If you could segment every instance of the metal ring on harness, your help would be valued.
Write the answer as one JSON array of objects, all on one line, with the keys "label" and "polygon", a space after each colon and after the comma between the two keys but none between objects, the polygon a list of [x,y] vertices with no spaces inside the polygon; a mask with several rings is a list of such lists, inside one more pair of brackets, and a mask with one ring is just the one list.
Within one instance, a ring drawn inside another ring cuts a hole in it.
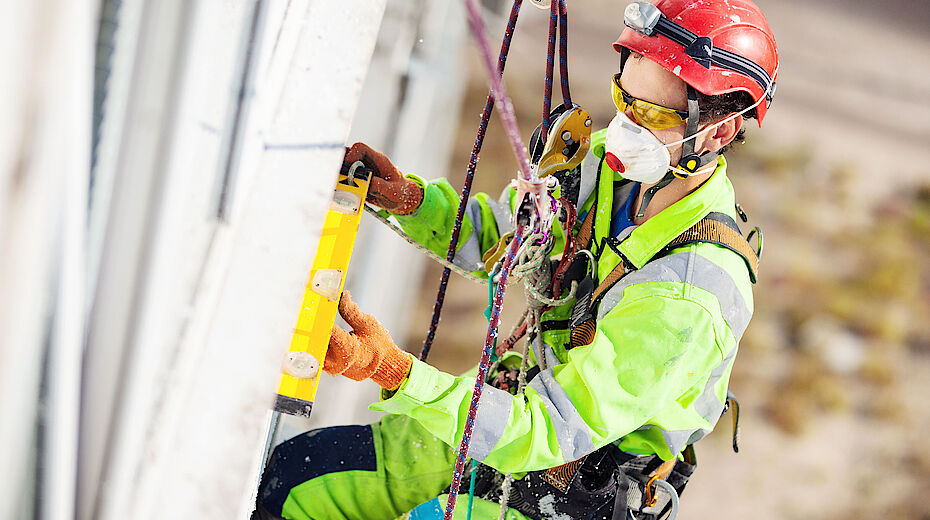
[{"label": "metal ring on harness", "polygon": [[746,236],[746,241],[750,242],[752,238],[755,234],[758,234],[758,246],[756,252],[756,256],[761,260],[762,255],[763,251],[763,236],[761,228],[759,226],[755,226]]},{"label": "metal ring on harness", "polygon": [[593,254],[589,250],[585,249],[581,249],[576,252],[576,256],[579,254],[585,254],[589,257],[592,267],[595,263],[595,258]]},{"label": "metal ring on harness", "polygon": [[576,258],[579,255],[584,254],[588,257],[590,262],[589,264],[591,268],[591,276],[596,278],[596,269],[597,265],[595,257],[591,251],[587,249],[580,249],[575,254]]},{"label": "metal ring on harness", "polygon": [[[597,280],[597,263],[595,257],[591,251],[587,249],[579,249],[575,254],[572,260],[576,259],[580,255],[584,255],[588,257],[590,270],[590,275],[592,279]],[[585,278],[583,274],[581,278]]]}]

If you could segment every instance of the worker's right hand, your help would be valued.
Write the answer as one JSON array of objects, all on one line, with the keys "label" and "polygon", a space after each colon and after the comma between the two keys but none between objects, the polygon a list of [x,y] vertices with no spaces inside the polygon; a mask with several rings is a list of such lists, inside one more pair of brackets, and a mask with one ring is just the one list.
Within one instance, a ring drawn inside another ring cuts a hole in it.
[{"label": "worker's right hand", "polygon": [[345,290],[340,299],[338,308],[340,314],[353,330],[349,333],[338,326],[334,326],[323,366],[324,371],[332,375],[342,375],[357,381],[369,378],[384,388],[390,390],[396,390],[409,374],[412,364],[412,357],[395,345],[388,332],[374,317],[361,311],[351,299],[349,293]]},{"label": "worker's right hand", "polygon": [[407,179],[391,162],[385,155],[372,149],[363,143],[358,142],[347,148],[344,163],[351,164],[357,161],[362,161],[366,168],[372,170],[373,175],[367,198],[369,202],[394,214],[405,215],[412,213],[418,208],[423,198],[423,192],[419,185],[411,179]]}]

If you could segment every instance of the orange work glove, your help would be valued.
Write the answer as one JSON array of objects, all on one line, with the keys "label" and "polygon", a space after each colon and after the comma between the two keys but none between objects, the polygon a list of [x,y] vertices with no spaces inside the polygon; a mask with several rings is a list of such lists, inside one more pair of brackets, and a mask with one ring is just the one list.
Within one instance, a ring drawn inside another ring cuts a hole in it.
[{"label": "orange work glove", "polygon": [[423,199],[423,191],[417,183],[405,177],[391,162],[385,155],[372,149],[363,143],[356,143],[347,149],[344,162],[350,165],[357,161],[362,161],[367,169],[372,170],[373,174],[367,197],[368,201],[377,206],[399,215],[406,215],[416,211]]},{"label": "orange work glove", "polygon": [[351,379],[358,381],[370,378],[382,387],[389,390],[396,390],[409,374],[412,364],[411,356],[396,346],[385,328],[372,316],[362,312],[350,298],[349,292],[345,291],[342,295],[338,307],[340,315],[353,328],[353,332],[347,332],[338,326],[334,326],[323,367],[326,372],[332,375],[343,375]]}]

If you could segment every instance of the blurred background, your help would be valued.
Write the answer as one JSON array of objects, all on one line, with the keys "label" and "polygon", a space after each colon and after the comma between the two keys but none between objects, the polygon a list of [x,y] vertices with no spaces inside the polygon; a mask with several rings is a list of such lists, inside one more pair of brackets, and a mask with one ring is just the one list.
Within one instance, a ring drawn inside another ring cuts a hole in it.
[{"label": "blurred background", "polygon": [[[244,518],[264,449],[309,427],[376,421],[366,405],[377,398],[377,386],[324,376],[310,420],[285,418],[273,429],[268,401],[277,379],[344,144],[361,141],[386,152],[403,171],[461,184],[488,88],[460,3],[452,0],[304,1],[46,0],[10,9],[0,27],[7,74],[2,80],[8,117],[0,135],[0,464],[10,470],[0,477],[0,518],[118,518],[131,503],[142,517]],[[732,453],[730,414],[697,447],[699,467],[682,498],[681,519],[930,518],[930,451],[924,447],[930,421],[930,165],[930,5],[924,0],[757,0],[777,37],[780,59],[777,96],[762,128],[748,124],[747,141],[727,154],[738,201],[766,237],[753,319],[744,337],[730,383],[742,406],[740,453]],[[365,215],[346,284],[359,304],[382,321],[405,349],[417,353],[428,328],[441,268]],[[602,129],[615,114],[608,83],[619,62],[610,45],[621,31],[624,1],[569,0],[569,70],[573,97]],[[430,362],[454,374],[477,363],[486,331],[487,289],[452,276]],[[526,4],[520,16],[504,78],[525,138],[541,119],[548,13]],[[495,114],[481,156],[474,189],[497,196],[518,168]],[[485,0],[484,12],[496,53],[510,2]],[[524,308],[522,290],[514,287],[506,299],[501,331],[508,332]]]}]

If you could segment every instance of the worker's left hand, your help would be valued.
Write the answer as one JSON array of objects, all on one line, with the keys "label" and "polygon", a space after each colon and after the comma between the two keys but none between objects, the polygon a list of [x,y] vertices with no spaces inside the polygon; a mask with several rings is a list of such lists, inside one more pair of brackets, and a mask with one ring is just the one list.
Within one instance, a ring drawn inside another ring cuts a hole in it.
[{"label": "worker's left hand", "polygon": [[364,143],[358,142],[347,148],[344,162],[348,164],[360,161],[373,173],[367,199],[371,203],[392,213],[400,215],[407,215],[417,210],[423,199],[423,191],[417,183],[403,175],[392,163],[386,155],[372,149]]},{"label": "worker's left hand", "polygon": [[351,299],[349,294],[346,290],[341,297],[338,308],[341,316],[353,329],[350,333],[335,325],[325,358],[323,369],[331,375],[343,375],[357,381],[370,378],[379,385],[389,390],[396,390],[406,378],[412,366],[411,356],[396,346],[385,328],[372,316],[362,312]]}]

